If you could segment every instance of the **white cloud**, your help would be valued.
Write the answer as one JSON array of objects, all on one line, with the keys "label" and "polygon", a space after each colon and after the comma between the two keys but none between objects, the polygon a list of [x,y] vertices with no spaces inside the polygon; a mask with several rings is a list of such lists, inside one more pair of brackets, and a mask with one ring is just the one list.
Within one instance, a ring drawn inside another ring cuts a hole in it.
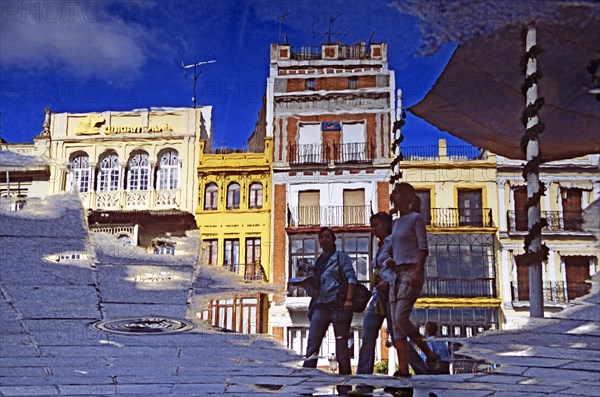
[{"label": "white cloud", "polygon": [[[65,72],[84,77],[93,76],[104,78],[112,78],[116,76],[133,78],[137,76],[158,42],[152,30],[136,23],[126,22],[108,2],[6,2],[1,5],[0,56],[3,67],[11,67],[33,72],[48,69],[64,69]],[[122,11],[131,14],[134,10],[124,8]]]}]

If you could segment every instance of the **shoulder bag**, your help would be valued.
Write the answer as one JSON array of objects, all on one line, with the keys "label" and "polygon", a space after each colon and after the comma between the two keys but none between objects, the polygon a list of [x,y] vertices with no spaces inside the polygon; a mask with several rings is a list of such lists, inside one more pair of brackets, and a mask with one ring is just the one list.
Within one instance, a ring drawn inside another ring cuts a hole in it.
[{"label": "shoulder bag", "polygon": [[[363,284],[357,283],[355,286],[353,294],[352,299],[353,312],[363,312],[371,298],[371,292]],[[339,251],[337,255],[338,268],[342,281],[339,288],[338,297],[338,302],[343,306],[347,296],[348,283],[344,273],[341,268],[341,264],[339,255]]]}]

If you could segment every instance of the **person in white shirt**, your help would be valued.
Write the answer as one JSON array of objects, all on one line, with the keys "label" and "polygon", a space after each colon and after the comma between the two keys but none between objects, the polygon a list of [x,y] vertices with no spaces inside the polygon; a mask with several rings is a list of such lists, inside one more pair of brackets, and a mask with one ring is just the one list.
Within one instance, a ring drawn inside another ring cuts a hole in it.
[{"label": "person in white shirt", "polygon": [[393,376],[405,377],[410,376],[408,365],[408,344],[407,337],[420,348],[427,358],[427,363],[431,371],[436,371],[439,367],[439,357],[430,348],[420,333],[418,327],[409,319],[414,305],[421,292],[424,282],[424,275],[425,261],[428,254],[427,236],[424,219],[420,213],[420,201],[411,185],[407,183],[397,183],[394,188],[391,195],[391,200],[399,217],[393,222],[390,248],[387,252],[388,256],[383,263],[389,268],[396,272],[396,278],[390,292],[390,299],[393,324],[394,344],[398,351],[399,369]]}]

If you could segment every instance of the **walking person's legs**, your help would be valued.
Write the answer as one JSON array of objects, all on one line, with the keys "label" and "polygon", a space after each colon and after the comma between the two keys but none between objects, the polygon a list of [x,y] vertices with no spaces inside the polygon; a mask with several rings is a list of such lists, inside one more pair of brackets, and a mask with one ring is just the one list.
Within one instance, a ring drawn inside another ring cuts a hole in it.
[{"label": "walking person's legs", "polygon": [[375,350],[376,343],[382,323],[385,317],[378,314],[373,310],[368,310],[365,315],[363,322],[362,337],[361,347],[359,353],[359,358],[357,370],[357,374],[373,374]]},{"label": "walking person's legs", "polygon": [[312,315],[310,325],[307,346],[306,359],[303,364],[303,367],[317,368],[318,356],[323,339],[332,320],[332,310],[316,308]]},{"label": "walking person's legs", "polygon": [[353,311],[346,311],[342,309],[332,310],[332,320],[335,336],[336,354],[338,362],[339,375],[351,375],[350,354],[348,343],[350,329],[353,315]]}]

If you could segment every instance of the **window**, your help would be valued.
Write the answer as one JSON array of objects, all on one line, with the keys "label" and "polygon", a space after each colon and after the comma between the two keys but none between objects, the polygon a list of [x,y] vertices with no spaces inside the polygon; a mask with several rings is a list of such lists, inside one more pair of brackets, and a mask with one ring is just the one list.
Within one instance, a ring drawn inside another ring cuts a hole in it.
[{"label": "window", "polygon": [[149,183],[150,167],[148,155],[147,153],[137,153],[132,156],[128,165],[127,184],[128,190],[132,191],[145,190],[149,190]]},{"label": "window", "polygon": [[254,209],[258,209],[262,208],[262,196],[263,192],[262,185],[256,182],[251,184],[250,183],[249,192],[249,208]]},{"label": "window", "polygon": [[246,263],[250,264],[251,263],[259,263],[261,256],[261,238],[246,238]]},{"label": "window", "polygon": [[120,169],[118,156],[114,153],[105,155],[101,160],[100,167],[98,182],[98,192],[110,192],[118,190],[119,188]]},{"label": "window", "polygon": [[343,225],[366,225],[365,213],[366,211],[365,198],[365,193],[364,189],[360,189],[350,190],[344,189],[343,194]]},{"label": "window", "polygon": [[298,208],[298,225],[301,226],[320,225],[320,191],[316,190],[317,191],[302,191],[298,193],[298,199],[299,203]]},{"label": "window", "polygon": [[412,319],[418,326],[423,325],[428,321],[435,321],[439,324],[441,337],[465,337],[471,334],[474,336],[487,330],[494,329],[498,329],[499,309],[480,307],[475,308],[465,307],[462,308],[458,307],[440,308],[430,307],[428,308],[415,308],[412,313]]},{"label": "window", "polygon": [[482,191],[481,189],[458,189],[458,206],[459,226],[483,226]]},{"label": "window", "polygon": [[227,209],[239,209],[240,207],[240,191],[241,193],[240,185],[236,183],[232,183],[228,186],[227,193]]},{"label": "window", "polygon": [[[290,247],[289,278],[296,277],[296,272],[300,264],[308,264],[313,265],[315,259],[319,254],[317,250],[318,244],[318,239],[316,234],[314,235],[298,235],[290,236],[290,240],[289,247]],[[308,296],[303,288],[294,288],[289,290],[288,296]]]},{"label": "window", "polygon": [[305,90],[315,90],[315,80],[313,79],[306,79],[305,82]]},{"label": "window", "polygon": [[124,245],[130,245],[128,246],[134,245],[132,237],[126,234],[122,234],[117,237],[119,242],[123,244]]},{"label": "window", "polygon": [[426,262],[426,281],[421,296],[438,297],[496,297],[494,261],[494,234],[472,233],[474,234],[428,234],[429,255]]},{"label": "window", "polygon": [[239,239],[226,239],[224,242],[224,249],[225,247],[224,256],[224,265],[228,265],[231,271],[237,272],[237,266],[239,263]]},{"label": "window", "polygon": [[358,89],[358,77],[356,77],[352,76],[354,77],[349,77],[348,82],[348,88],[351,89]]},{"label": "window", "polygon": [[173,190],[179,188],[179,180],[180,164],[178,152],[174,150],[169,150],[161,153],[159,167],[157,173],[158,181],[157,190]]},{"label": "window", "polygon": [[247,280],[263,280],[263,274],[261,264],[261,238],[246,238],[246,264],[244,278]]},{"label": "window", "polygon": [[204,240],[204,248],[205,258],[206,264],[211,265],[216,265],[218,260],[218,239],[211,239],[209,240]]},{"label": "window", "polygon": [[164,246],[159,246],[155,247],[154,252],[155,254],[162,255],[174,255],[175,253],[175,247],[171,245],[162,245]]},{"label": "window", "polygon": [[84,153],[75,156],[71,163],[71,172],[72,176],[73,188],[77,191],[81,193],[88,192],[90,189],[90,183],[91,169],[89,163],[89,159],[88,155]]},{"label": "window", "polygon": [[364,162],[371,159],[371,153],[367,153],[365,122],[344,122],[342,126],[341,144],[335,159],[340,162]]},{"label": "window", "polygon": [[322,137],[321,124],[300,124],[298,132],[296,149],[295,153],[291,153],[291,162],[301,163],[299,164],[308,163],[314,163],[318,164],[323,162],[326,160],[325,153],[323,153]]},{"label": "window", "polygon": [[430,189],[416,189],[415,191],[417,196],[420,198],[421,202],[420,211],[425,221],[426,226],[431,224],[431,210]]},{"label": "window", "polygon": [[369,281],[369,269],[370,247],[371,237],[367,234],[358,234],[354,233],[350,234],[337,234],[336,247],[343,250],[351,257],[358,281],[365,283]]},{"label": "window", "polygon": [[205,187],[204,204],[204,210],[216,210],[218,203],[218,186],[214,183],[210,183]]}]

